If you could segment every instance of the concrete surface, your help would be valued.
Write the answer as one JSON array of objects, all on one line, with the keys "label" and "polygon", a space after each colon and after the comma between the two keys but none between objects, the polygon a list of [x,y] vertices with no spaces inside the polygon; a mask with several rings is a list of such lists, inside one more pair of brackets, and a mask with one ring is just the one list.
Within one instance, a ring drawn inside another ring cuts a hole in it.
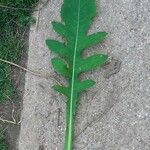
[{"label": "concrete surface", "polygon": [[[82,94],[81,99],[76,118],[75,138],[74,143],[74,150],[150,150],[150,16],[150,0],[97,0],[97,14],[90,32],[101,31],[105,31],[110,33],[104,43],[92,47],[87,50],[85,54],[100,52],[108,53],[109,54],[122,62],[122,66],[119,73],[110,77],[109,79],[105,79],[103,76],[105,70],[103,69],[88,73],[83,77],[89,77],[95,79],[97,85],[87,92]],[[50,88],[55,82],[53,78],[45,79],[27,73],[23,106],[20,136],[18,143],[18,150],[63,150],[64,118],[64,97],[55,92]],[[49,62],[53,55],[48,50],[45,44],[45,40],[49,37],[62,40],[52,29],[50,22],[54,20],[60,20],[59,13],[62,0],[50,0],[40,13],[36,12],[35,16],[39,15],[39,25],[31,28],[29,43],[28,64],[28,68],[42,72],[47,72],[59,79],[59,77],[53,71]],[[61,79],[60,82],[66,82]]]}]

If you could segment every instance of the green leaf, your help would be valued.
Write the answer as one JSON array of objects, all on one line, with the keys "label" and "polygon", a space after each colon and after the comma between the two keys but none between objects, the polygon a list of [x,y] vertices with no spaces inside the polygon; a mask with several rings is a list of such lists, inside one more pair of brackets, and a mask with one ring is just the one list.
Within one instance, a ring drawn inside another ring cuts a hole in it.
[{"label": "green leaf", "polygon": [[97,32],[99,33],[95,33],[93,34],[88,36],[87,41],[87,45],[88,47],[98,43],[101,42],[106,38],[107,34],[106,32]]},{"label": "green leaf", "polygon": [[90,35],[86,37],[84,37],[84,42],[80,44],[81,53],[85,48],[87,48],[94,45],[99,43],[100,42],[101,42],[106,38],[107,34],[106,32],[97,32],[99,33],[95,33]]},{"label": "green leaf", "polygon": [[76,85],[77,87],[77,92],[80,92],[88,89],[94,85],[96,83],[92,80],[86,80],[82,81]]},{"label": "green leaf", "polygon": [[107,59],[107,55],[101,54],[98,54],[91,56],[85,59],[81,59],[81,60],[77,62],[77,69],[78,67],[77,72],[80,73],[94,69],[99,66],[104,64],[105,63]]},{"label": "green leaf", "polygon": [[48,39],[47,41],[46,39],[46,43],[49,49],[53,52],[61,56],[62,57],[67,57],[68,53],[68,49],[67,48],[63,43],[53,40]]},{"label": "green leaf", "polygon": [[61,23],[53,21],[52,23],[53,27],[54,30],[61,35],[65,37],[66,37],[66,31],[65,26]]},{"label": "green leaf", "polygon": [[65,86],[56,85],[52,87],[54,90],[66,96],[67,97],[69,97],[69,92],[68,88],[64,87]]},{"label": "green leaf", "polygon": [[67,64],[63,63],[65,62],[58,58],[53,58],[52,61],[51,60],[54,70],[55,70],[61,75],[65,77],[70,78],[70,74],[69,69],[67,66]]},{"label": "green leaf", "polygon": [[56,32],[60,35],[64,37],[65,42],[63,43],[53,40],[47,40],[46,42],[50,50],[58,55],[60,57],[52,59],[52,64],[55,70],[60,74],[65,77],[68,82],[68,87],[59,86],[59,85],[52,87],[57,91],[67,96],[66,107],[66,130],[65,139],[64,150],[72,150],[73,140],[72,142],[73,136],[73,131],[74,117],[80,93],[85,90],[93,86],[95,82],[91,80],[80,81],[78,77],[83,72],[88,71],[104,64],[107,60],[107,56],[103,54],[96,54],[87,58],[82,58],[81,53],[87,48],[104,40],[107,34],[106,32],[101,32],[95,33],[91,35],[87,35],[87,32],[92,22],[92,18],[96,15],[96,9],[95,0],[65,0],[61,8],[61,17],[62,21],[61,23],[57,22],[52,22],[53,27]]}]

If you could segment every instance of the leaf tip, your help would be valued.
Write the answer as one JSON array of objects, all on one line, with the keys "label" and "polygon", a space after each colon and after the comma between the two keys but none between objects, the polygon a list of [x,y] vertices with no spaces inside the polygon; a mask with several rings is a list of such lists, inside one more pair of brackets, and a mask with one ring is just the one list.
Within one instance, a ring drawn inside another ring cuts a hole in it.
[{"label": "leaf tip", "polygon": [[89,80],[91,84],[91,85],[95,85],[97,83],[93,80]]},{"label": "leaf tip", "polygon": [[105,39],[105,37],[109,34],[106,32],[101,32],[101,33]]}]

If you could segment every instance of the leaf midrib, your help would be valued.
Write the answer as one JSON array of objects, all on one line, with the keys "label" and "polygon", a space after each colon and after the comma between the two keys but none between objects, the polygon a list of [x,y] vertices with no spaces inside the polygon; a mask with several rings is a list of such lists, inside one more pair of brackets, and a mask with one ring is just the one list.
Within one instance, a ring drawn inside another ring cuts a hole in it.
[{"label": "leaf midrib", "polygon": [[[72,131],[73,117],[72,119],[73,115],[73,105],[74,91],[75,74],[76,57],[77,47],[78,43],[79,31],[80,21],[79,23],[80,17],[80,0],[79,0],[78,7],[78,11],[77,26],[76,38],[74,50],[73,61],[73,68],[72,75],[71,86],[70,105],[69,123],[70,123],[69,126],[70,131]],[[72,140],[72,134],[73,133],[69,132],[69,139]]]}]

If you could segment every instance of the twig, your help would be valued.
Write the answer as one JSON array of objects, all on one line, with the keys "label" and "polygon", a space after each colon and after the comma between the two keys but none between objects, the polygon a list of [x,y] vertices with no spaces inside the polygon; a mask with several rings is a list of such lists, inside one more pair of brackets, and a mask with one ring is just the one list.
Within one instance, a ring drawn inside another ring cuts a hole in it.
[{"label": "twig", "polygon": [[17,122],[15,118],[14,117],[14,111],[15,113],[14,104],[12,100],[11,101],[13,106],[12,111],[12,118],[14,122]]},{"label": "twig", "polygon": [[23,67],[12,62],[2,59],[0,59],[0,61],[14,66],[19,68],[34,75],[41,77],[47,78],[52,77],[48,74],[42,74],[29,69]]},{"label": "twig", "polygon": [[20,125],[21,121],[21,120],[16,124]]},{"label": "twig", "polygon": [[[19,125],[20,120],[17,124],[16,118],[15,120],[14,116],[15,108],[14,104],[12,100],[9,96],[5,94],[5,95],[11,102],[13,106],[12,111],[12,116],[11,116],[14,123]],[[1,121],[2,121],[2,120],[1,119]],[[7,121],[8,121],[8,120],[7,119]],[[10,122],[10,121],[9,120],[9,122]]]},{"label": "twig", "polygon": [[20,7],[16,8],[18,7],[13,7],[2,5],[0,3],[0,7],[3,8],[15,10],[27,10],[30,11],[34,9],[32,8],[18,8]]},{"label": "twig", "polygon": [[3,123],[8,123],[17,125],[17,123],[13,121],[7,120],[4,119],[0,117],[0,121],[5,122]]},{"label": "twig", "polygon": [[36,31],[38,31],[39,23],[40,13],[40,9],[38,9],[37,19],[36,24]]},{"label": "twig", "polygon": [[28,69],[14,63],[0,58],[0,61],[11,65],[21,69],[34,75],[40,77],[48,79],[51,78],[55,80],[59,85],[63,85],[56,79],[57,78],[47,73],[40,73],[36,71],[34,71],[30,69]]}]

